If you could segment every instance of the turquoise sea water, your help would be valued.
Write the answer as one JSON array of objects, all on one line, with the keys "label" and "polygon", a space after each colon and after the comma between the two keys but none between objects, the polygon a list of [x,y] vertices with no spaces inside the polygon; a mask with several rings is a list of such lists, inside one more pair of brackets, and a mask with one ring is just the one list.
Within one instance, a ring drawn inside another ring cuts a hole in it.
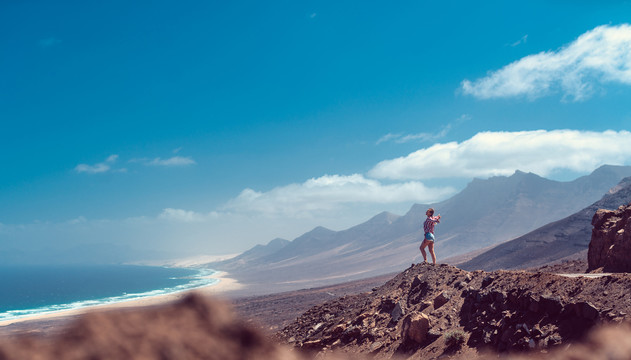
[{"label": "turquoise sea water", "polygon": [[210,269],[197,269],[123,265],[108,265],[104,266],[0,266],[0,321],[13,319],[31,315],[44,314],[63,310],[76,309],[88,306],[106,304],[183,291],[214,284],[219,281],[208,277],[216,272]]}]

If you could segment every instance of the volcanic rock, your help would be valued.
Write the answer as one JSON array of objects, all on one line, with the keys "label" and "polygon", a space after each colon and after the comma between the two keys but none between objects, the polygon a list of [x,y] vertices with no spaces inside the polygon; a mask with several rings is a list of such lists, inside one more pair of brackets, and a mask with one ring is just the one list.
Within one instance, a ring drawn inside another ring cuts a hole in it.
[{"label": "volcanic rock", "polygon": [[406,317],[403,322],[402,336],[407,340],[413,341],[419,344],[423,343],[426,340],[430,326],[430,321],[429,316],[423,313],[414,313]]},{"label": "volcanic rock", "polygon": [[[511,360],[610,360],[625,360],[630,358],[631,352],[631,327],[627,324],[620,326],[610,326],[597,329],[589,334],[584,342],[572,344],[573,345],[565,348],[560,348],[555,351],[545,353],[513,354],[510,357]],[[488,354],[478,357],[474,359],[483,360],[498,359],[497,355]],[[554,337],[550,342],[560,341],[560,337]],[[465,356],[457,358],[462,360],[471,359]]]},{"label": "volcanic rock", "polygon": [[[321,347],[309,349],[322,353],[333,347],[352,353],[369,353],[379,359],[391,359],[399,357],[435,359],[442,354],[458,355],[448,351],[455,351],[466,359],[481,350],[501,352],[550,351],[555,347],[580,341],[595,327],[605,323],[620,323],[626,321],[631,310],[631,301],[628,296],[631,280],[631,274],[615,274],[598,277],[569,277],[546,273],[537,273],[521,271],[469,272],[454,267],[419,264],[411,267],[374,291],[340,298],[312,308],[276,335],[279,340],[294,345],[317,343]],[[449,346],[447,339],[461,333],[466,342],[456,350]],[[352,334],[339,334],[339,324],[353,324]],[[406,313],[396,322],[391,315],[398,304]],[[311,324],[323,324],[321,333],[310,333]],[[293,343],[289,342],[290,337],[297,340]]]},{"label": "volcanic rock", "polygon": [[401,302],[397,302],[397,303],[391,313],[391,321],[395,323],[399,321],[399,320],[405,313],[403,306]]},{"label": "volcanic rock", "polygon": [[594,270],[601,267],[605,272],[631,272],[631,204],[619,207],[617,210],[612,211],[608,210],[598,210],[592,220],[593,229],[591,241],[589,245],[588,258],[588,270]]},{"label": "volcanic rock", "polygon": [[434,309],[438,309],[449,301],[451,297],[450,294],[443,291],[435,298],[434,299],[433,303]]}]

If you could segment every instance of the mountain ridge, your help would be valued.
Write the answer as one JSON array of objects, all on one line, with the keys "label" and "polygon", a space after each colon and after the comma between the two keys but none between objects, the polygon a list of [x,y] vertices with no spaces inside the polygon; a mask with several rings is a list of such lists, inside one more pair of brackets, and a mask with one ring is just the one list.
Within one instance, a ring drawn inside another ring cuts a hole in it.
[{"label": "mountain ridge", "polygon": [[620,181],[619,174],[631,175],[631,167],[604,166],[595,170],[590,174],[568,182],[561,182],[543,178],[535,174],[517,171],[512,175],[473,180],[464,190],[450,198],[434,204],[414,204],[405,215],[397,215],[383,212],[362,223],[341,231],[334,231],[319,226],[298,237],[277,251],[244,264],[236,264],[230,260],[220,263],[209,263],[207,267],[227,271],[241,282],[261,291],[289,290],[307,286],[318,286],[330,284],[336,281],[356,279],[399,271],[412,262],[421,260],[418,248],[423,235],[421,228],[427,207],[431,206],[444,217],[436,229],[437,239],[437,253],[439,260],[452,256],[491,246],[520,236],[547,224],[565,217],[595,202]]}]

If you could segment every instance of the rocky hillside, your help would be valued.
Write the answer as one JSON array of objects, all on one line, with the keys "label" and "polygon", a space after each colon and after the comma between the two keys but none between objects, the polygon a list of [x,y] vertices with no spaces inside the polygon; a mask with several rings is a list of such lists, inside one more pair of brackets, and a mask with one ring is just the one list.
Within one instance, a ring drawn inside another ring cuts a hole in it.
[{"label": "rocky hillside", "polygon": [[499,269],[520,269],[539,266],[559,260],[587,250],[591,239],[592,231],[592,218],[598,209],[607,209],[612,210],[624,205],[631,203],[631,177],[627,177],[614,187],[598,201],[587,207],[563,219],[553,222],[517,238],[499,245],[479,255],[464,263],[458,264],[458,267],[468,270],[482,269],[488,271]]},{"label": "rocky hillside", "polygon": [[618,274],[597,278],[576,277],[572,278],[545,273],[505,271],[488,272],[480,271],[469,272],[446,265],[417,264],[409,268],[385,284],[368,293],[344,297],[312,308],[277,334],[280,340],[301,349],[323,353],[337,349],[342,351],[368,353],[379,359],[388,359],[398,356],[433,359],[445,354],[468,356],[482,349],[499,351],[545,350],[579,340],[598,323],[618,323],[628,319],[631,312],[631,298],[627,295],[631,284],[631,274]]},{"label": "rocky hillside", "polygon": [[[290,347],[273,341],[256,328],[245,324],[243,320],[234,317],[226,305],[215,300],[193,295],[185,298],[178,302],[155,307],[118,310],[84,315],[54,336],[45,338],[28,335],[0,338],[0,359],[7,360],[35,359],[42,360],[62,359],[69,360],[77,359],[208,360],[245,360],[254,359],[277,360],[306,360],[310,359],[347,360],[372,359],[371,355],[345,352],[329,353],[324,356],[294,351]],[[604,360],[628,359],[631,349],[631,329],[627,326],[602,329],[590,335],[585,343],[573,345],[568,351],[564,346],[561,351],[553,351],[542,357],[535,354],[517,356],[513,354],[510,359]],[[444,354],[454,354],[456,358],[469,360],[479,358],[459,350],[453,345]],[[495,355],[485,354],[482,359],[498,359]],[[418,329],[415,322],[409,321],[409,329]],[[435,359],[443,354],[435,353],[426,359]],[[518,331],[527,331],[522,324]],[[351,330],[348,337],[356,336]],[[536,333],[535,329],[529,330],[531,334]]]}]

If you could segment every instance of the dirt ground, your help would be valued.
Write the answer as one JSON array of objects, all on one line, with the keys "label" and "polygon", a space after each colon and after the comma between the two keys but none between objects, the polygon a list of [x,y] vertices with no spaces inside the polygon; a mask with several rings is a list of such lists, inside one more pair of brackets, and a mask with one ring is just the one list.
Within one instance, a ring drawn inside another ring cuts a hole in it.
[{"label": "dirt ground", "polygon": [[267,331],[274,332],[283,328],[313,306],[348,295],[371,291],[374,288],[381,286],[397,274],[388,274],[380,276],[328,286],[280,293],[268,295],[237,298],[230,301],[235,308],[236,313],[248,321],[257,324]]}]

